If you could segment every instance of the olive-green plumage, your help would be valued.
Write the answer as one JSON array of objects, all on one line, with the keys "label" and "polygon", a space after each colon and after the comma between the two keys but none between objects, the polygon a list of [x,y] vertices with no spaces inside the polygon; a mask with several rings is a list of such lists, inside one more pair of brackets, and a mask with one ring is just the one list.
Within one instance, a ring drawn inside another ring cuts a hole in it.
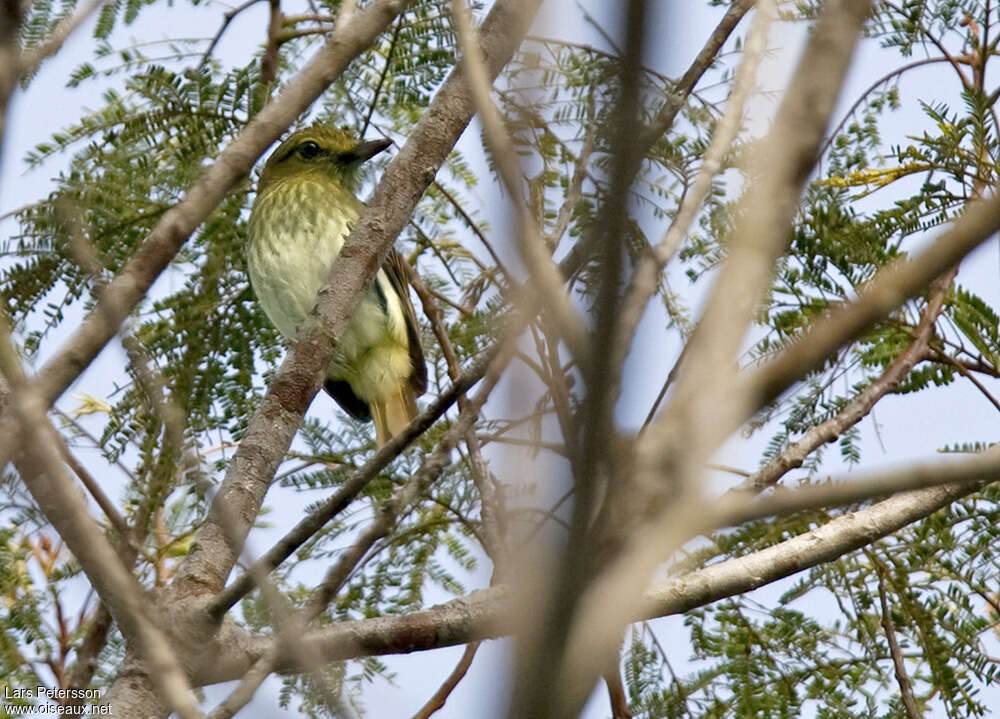
[{"label": "olive-green plumage", "polygon": [[[331,266],[363,208],[355,193],[358,166],[388,146],[386,141],[358,142],[348,132],[320,126],[294,132],[271,155],[264,166],[249,223],[248,267],[252,286],[267,316],[284,335],[291,338],[308,318]],[[374,419],[379,445],[401,431],[417,413],[415,399],[426,389],[426,371],[401,258],[393,249],[370,285],[337,347],[329,367],[326,391],[350,414],[359,419]]]}]

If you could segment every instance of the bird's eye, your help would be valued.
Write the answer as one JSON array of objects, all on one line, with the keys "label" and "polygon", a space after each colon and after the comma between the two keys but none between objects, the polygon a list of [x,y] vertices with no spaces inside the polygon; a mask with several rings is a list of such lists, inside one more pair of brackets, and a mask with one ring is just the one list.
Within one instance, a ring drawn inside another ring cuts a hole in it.
[{"label": "bird's eye", "polygon": [[307,141],[298,146],[297,151],[300,157],[306,160],[312,159],[319,155],[321,150],[318,144],[312,141]]}]

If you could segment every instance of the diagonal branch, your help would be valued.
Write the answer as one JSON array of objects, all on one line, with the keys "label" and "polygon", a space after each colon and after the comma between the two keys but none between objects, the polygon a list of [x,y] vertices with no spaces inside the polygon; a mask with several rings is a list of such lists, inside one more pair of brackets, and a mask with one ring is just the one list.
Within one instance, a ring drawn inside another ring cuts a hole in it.
[{"label": "diagonal branch", "polygon": [[743,125],[745,106],[756,86],[756,74],[767,48],[767,38],[775,13],[774,1],[762,3],[756,12],[744,46],[743,56],[732,83],[732,89],[722,116],[714,127],[710,144],[703,156],[701,166],[691,187],[683,196],[677,211],[666,232],[652,252],[643,256],[635,271],[623,305],[619,334],[613,345],[618,353],[618,362],[624,362],[636,330],[648,303],[660,284],[661,272],[680,246],[711,188],[715,178],[723,168],[723,163]]},{"label": "diagonal branch", "polygon": [[[341,73],[352,59],[365,50],[379,33],[392,21],[405,4],[405,0],[379,0],[361,12],[356,13],[346,25],[333,34],[307,65],[274,102],[267,105],[220,154],[216,161],[208,167],[180,202],[166,212],[119,274],[100,291],[98,301],[77,329],[41,370],[33,382],[46,405],[51,405],[93,360],[114,336],[122,322],[135,308],[190,235],[241,178],[246,176],[259,156]],[[0,422],[0,464],[4,463],[21,434],[15,424],[6,415]]]},{"label": "diagonal branch", "polygon": [[834,417],[810,428],[802,438],[786,448],[776,457],[746,479],[742,486],[757,492],[773,485],[790,470],[801,466],[807,456],[819,447],[838,438],[845,429],[856,424],[864,418],[881,398],[894,390],[907,375],[926,355],[933,332],[935,323],[943,308],[944,302],[954,276],[957,271],[957,266],[934,282],[930,298],[917,327],[912,341],[889,365],[881,375],[850,400]]},{"label": "diagonal branch", "polygon": [[683,76],[679,80],[663,106],[640,138],[640,145],[649,148],[672,127],[674,121],[703,75],[715,61],[722,47],[744,16],[755,4],[757,0],[734,0],[729,8]]},{"label": "diagonal branch", "polygon": [[209,608],[209,612],[216,618],[220,618],[254,586],[253,574],[257,571],[269,572],[278,566],[336,515],[347,507],[376,475],[449,409],[459,397],[482,378],[495,355],[495,351],[487,351],[465,372],[429,407],[417,417],[405,431],[395,436],[376,452],[374,456],[340,485],[337,491],[301,520],[248,570],[216,597]]},{"label": "diagonal branch", "polygon": [[[484,547],[494,564],[495,572],[502,573],[501,567],[506,567],[506,554],[503,544],[503,514],[497,493],[491,481],[489,469],[483,456],[479,438],[473,426],[465,435],[465,443],[469,453],[469,465],[473,482],[480,496]],[[417,294],[444,356],[449,375],[455,383],[461,379],[462,373],[457,354],[444,325],[444,315],[435,299],[410,263],[402,263],[408,275],[410,285]],[[459,410],[463,410],[467,400],[464,394],[458,397]]]},{"label": "diagonal branch", "polygon": [[[374,519],[360,534],[351,547],[341,554],[302,610],[294,613],[288,612],[281,624],[277,643],[256,661],[229,698],[211,715],[210,719],[227,719],[247,703],[259,686],[276,667],[284,643],[293,644],[306,671],[314,671],[322,665],[323,658],[314,646],[300,644],[295,641],[310,624],[317,620],[357,566],[378,540],[388,535],[395,527],[398,521],[440,475],[451,462],[452,450],[475,423],[481,408],[493,391],[512,352],[512,343],[505,343],[505,350],[490,363],[490,368],[475,398],[467,403],[455,424],[447,431],[434,452],[425,456],[418,471],[379,509]],[[257,565],[251,568],[255,580],[264,589],[269,583],[261,570],[254,571]]]},{"label": "diagonal branch", "polygon": [[9,329],[5,315],[0,315],[0,372],[11,390],[5,403],[7,412],[26,428],[26,444],[17,455],[17,466],[22,480],[41,509],[75,557],[125,636],[141,646],[149,664],[155,685],[163,699],[184,719],[198,719],[202,716],[190,692],[190,685],[165,634],[147,609],[148,602],[142,590],[102,531],[90,516],[82,497],[64,467],[59,449],[61,439],[47,419],[45,405],[37,393],[31,390],[10,340]]},{"label": "diagonal branch", "polygon": [[901,697],[908,719],[921,719],[923,714],[918,705],[913,693],[912,682],[906,670],[905,661],[892,620],[885,585],[884,570],[879,566],[878,576],[879,582],[879,594],[881,610],[881,622],[890,648],[895,674],[900,691]]},{"label": "diagonal branch", "polygon": [[480,645],[480,642],[473,642],[467,645],[459,662],[440,687],[414,715],[412,719],[428,719],[440,709],[444,707],[449,696],[466,674]]},{"label": "diagonal branch", "polygon": [[[839,516],[821,527],[746,556],[735,558],[655,584],[643,593],[638,607],[629,617],[630,622],[678,614],[732,596],[745,593],[835,559],[886,536],[933,513],[978,489],[978,484],[959,486],[940,486],[897,495],[864,509]],[[314,643],[328,661],[433,649],[499,637],[512,632],[515,626],[515,595],[508,587],[498,586],[411,614],[340,623],[308,633],[302,640]],[[274,644],[273,637],[260,637],[251,643],[241,663],[227,667],[228,673],[211,677],[214,682],[231,679]],[[299,669],[295,653],[286,651],[280,655],[277,670],[290,673]]]},{"label": "diagonal branch", "polygon": [[[326,284],[319,292],[317,310],[318,324],[299,333],[252,420],[191,550],[175,577],[176,590],[185,593],[220,592],[259,511],[270,482],[325,374],[337,337],[341,336],[355,310],[365,286],[374,275],[399,232],[404,228],[419,200],[472,118],[473,106],[460,73],[454,70],[439,90],[416,130],[384,173],[372,199],[332,267]],[[502,0],[494,6],[484,24],[481,40],[492,80],[512,56],[541,0]],[[232,543],[223,528],[225,515],[237,518],[231,537],[237,541]]]},{"label": "diagonal branch", "polygon": [[738,350],[759,302],[768,287],[775,263],[787,246],[788,230],[799,203],[799,198],[814,163],[871,4],[869,0],[841,0],[827,3],[793,76],[768,135],[756,149],[754,171],[759,172],[741,200],[738,224],[728,257],[717,278],[700,321],[691,338],[687,358],[664,412],[635,443],[634,486],[645,495],[633,499],[650,520],[623,537],[625,549],[600,575],[580,602],[564,675],[559,679],[569,691],[581,692],[591,686],[610,647],[620,640],[624,623],[635,612],[638,587],[644,586],[655,567],[698,530],[698,516],[708,508],[698,481],[709,456],[756,403],[750,389],[738,381],[736,362]]},{"label": "diagonal branch", "polygon": [[832,309],[808,328],[800,339],[746,379],[755,386],[760,406],[775,400],[794,383],[821,365],[825,358],[845,343],[858,336],[877,321],[883,318],[908,299],[920,294],[944,271],[960,262],[965,256],[1000,230],[1000,195],[988,199],[972,201],[961,218],[940,234],[928,248],[911,259],[900,259],[879,271],[865,286],[858,288],[857,297],[854,301]]},{"label": "diagonal branch", "polygon": [[35,72],[44,60],[58,52],[69,37],[85,20],[103,4],[106,0],[89,0],[58,23],[46,40],[21,56],[18,66],[18,71],[21,78],[25,78]]},{"label": "diagonal branch", "polygon": [[541,230],[524,199],[522,175],[514,149],[497,108],[490,97],[492,82],[480,52],[468,9],[461,0],[454,0],[452,12],[462,50],[461,72],[483,126],[484,136],[513,206],[518,246],[532,279],[528,286],[535,291],[563,334],[570,348],[582,363],[586,358],[586,333],[580,318],[571,305],[564,288],[563,279],[546,246]]},{"label": "diagonal branch", "polygon": [[365,555],[377,541],[387,536],[401,519],[453,461],[452,452],[461,440],[473,427],[483,406],[490,397],[513,351],[513,341],[509,341],[491,363],[488,371],[474,398],[467,401],[457,420],[445,433],[434,452],[424,456],[418,469],[408,481],[397,489],[393,495],[378,511],[374,520],[360,534],[352,546],[341,554],[307,604],[308,621],[313,621],[329,604]]},{"label": "diagonal branch", "polygon": [[[645,589],[626,621],[638,621],[681,613],[724,598],[752,591],[870,544],[924,518],[981,488],[984,482],[1000,480],[1000,452],[996,451],[960,463],[944,462],[925,467],[906,467],[868,482],[867,491],[830,497],[806,490],[808,502],[781,502],[764,507],[763,500],[754,500],[762,511],[738,517],[736,505],[723,521],[738,522],[767,515],[858,501],[881,492],[924,487],[913,491],[902,492],[863,509],[837,516],[822,526],[762,550],[681,575]],[[327,661],[427,650],[498,637],[512,633],[517,625],[516,594],[507,586],[500,585],[418,612],[339,623],[309,632],[301,640],[311,642]],[[277,650],[275,670],[285,673],[303,671],[300,654],[291,647],[277,648],[275,636],[248,637],[232,634],[216,645],[225,651],[202,662],[196,675],[201,686],[241,678],[263,655]],[[801,490],[788,490],[782,494],[793,499]]]}]

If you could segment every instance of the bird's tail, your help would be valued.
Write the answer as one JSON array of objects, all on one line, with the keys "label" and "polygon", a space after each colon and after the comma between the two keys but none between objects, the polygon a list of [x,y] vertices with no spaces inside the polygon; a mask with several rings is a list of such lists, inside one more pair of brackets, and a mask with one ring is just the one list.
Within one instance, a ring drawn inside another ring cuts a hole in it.
[{"label": "bird's tail", "polygon": [[393,392],[383,397],[373,400],[370,405],[370,411],[376,427],[376,441],[378,446],[382,446],[392,438],[403,431],[418,412],[412,388],[407,384],[399,387]]}]

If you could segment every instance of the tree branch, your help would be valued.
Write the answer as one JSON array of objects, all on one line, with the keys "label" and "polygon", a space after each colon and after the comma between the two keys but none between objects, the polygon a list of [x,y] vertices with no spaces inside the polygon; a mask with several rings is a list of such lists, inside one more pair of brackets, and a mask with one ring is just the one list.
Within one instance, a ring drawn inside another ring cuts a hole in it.
[{"label": "tree branch", "polygon": [[[276,645],[257,660],[227,700],[208,719],[227,719],[248,702],[258,687],[275,668],[283,644],[293,646],[306,671],[314,671],[322,665],[323,658],[312,645],[296,643],[295,639],[313,622],[317,620],[357,566],[378,540],[388,535],[399,520],[450,464],[452,451],[476,421],[479,411],[491,394],[510,355],[509,350],[496,358],[476,397],[466,405],[455,424],[447,431],[434,452],[425,456],[418,470],[377,512],[375,518],[360,534],[351,547],[341,554],[301,611],[293,613],[289,611],[283,621]],[[258,585],[268,585],[262,570],[250,572]]]},{"label": "tree branch", "polygon": [[19,75],[22,79],[35,72],[44,60],[58,52],[71,34],[94,12],[103,4],[106,0],[89,0],[58,23],[49,37],[43,42],[21,56],[18,68]]},{"label": "tree branch", "polygon": [[[496,568],[500,565],[507,566],[506,553],[503,542],[502,513],[498,496],[491,481],[488,468],[482,456],[480,443],[475,427],[471,427],[464,437],[469,454],[469,465],[474,484],[480,495],[484,548]],[[434,297],[425,285],[414,268],[408,263],[403,263],[411,286],[417,294],[444,356],[449,375],[454,382],[458,382],[462,375],[459,360],[444,323],[444,316]],[[458,396],[458,406],[461,411],[467,401],[464,394]]]},{"label": "tree branch", "polygon": [[713,180],[721,170],[724,160],[743,125],[745,105],[756,86],[757,70],[767,48],[767,37],[775,12],[774,1],[762,2],[755,15],[744,47],[742,59],[735,75],[727,104],[722,116],[715,126],[709,146],[703,155],[701,167],[689,191],[684,194],[676,215],[652,253],[643,256],[637,267],[623,305],[619,336],[612,345],[618,354],[618,361],[624,363],[635,332],[650,299],[657,290],[663,268],[676,252],[687,233],[712,185]]},{"label": "tree branch", "polygon": [[759,407],[771,402],[798,380],[821,365],[825,358],[845,343],[855,338],[907,300],[921,293],[946,269],[957,264],[968,254],[1000,229],[1000,195],[989,199],[971,201],[962,217],[940,234],[928,248],[912,259],[901,259],[880,270],[867,284],[859,288],[856,300],[831,309],[807,328],[800,338],[763,367],[751,373],[746,381],[754,386]]},{"label": "tree branch", "polygon": [[565,291],[562,275],[553,261],[538,225],[525,202],[523,180],[517,157],[498,110],[490,97],[492,82],[479,49],[479,42],[472,27],[469,12],[461,0],[454,0],[452,12],[462,52],[461,74],[483,126],[484,135],[512,204],[516,225],[516,235],[518,246],[532,279],[525,287],[544,304],[545,311],[551,314],[574,355],[582,362],[586,356],[586,335],[582,321],[571,305]]},{"label": "tree branch", "polygon": [[202,715],[190,692],[190,685],[156,617],[148,614],[148,603],[141,588],[89,514],[82,498],[62,464],[59,448],[61,438],[46,418],[45,402],[30,388],[11,343],[5,315],[0,315],[0,370],[12,389],[6,401],[8,413],[23,426],[31,428],[26,434],[28,443],[17,456],[17,466],[22,479],[32,496],[79,563],[126,638],[142,647],[156,687],[163,699],[184,719],[200,719]]},{"label": "tree branch", "polygon": [[703,75],[715,61],[722,47],[744,16],[755,4],[757,0],[734,0],[722,19],[685,73],[680,79],[655,118],[641,136],[640,145],[648,149],[671,128],[677,115]]},{"label": "tree branch", "polygon": [[666,409],[635,443],[634,506],[624,508],[633,523],[621,533],[624,548],[592,584],[579,607],[560,685],[585,697],[600,670],[603,656],[620,640],[624,621],[636,611],[636,588],[645,584],[655,567],[697,531],[698,516],[709,508],[698,481],[712,451],[756,405],[754,394],[739,382],[735,359],[749,323],[770,281],[775,262],[785,250],[789,236],[788,228],[798,207],[801,192],[812,168],[870,6],[869,0],[840,0],[827,3],[804,51],[769,132],[754,154],[753,168],[758,173],[742,198],[730,253],[717,278],[700,321],[690,341],[687,356]]},{"label": "tree branch", "polygon": [[912,690],[912,683],[906,670],[904,657],[895,632],[890,613],[883,571],[880,567],[878,574],[879,584],[879,594],[881,609],[881,623],[886,635],[889,646],[895,673],[901,697],[908,719],[921,719],[923,715],[918,706]]},{"label": "tree branch", "polygon": [[214,598],[209,608],[211,615],[218,619],[254,587],[253,575],[255,570],[271,571],[278,566],[317,532],[331,519],[345,509],[350,503],[379,472],[425,431],[455,403],[460,395],[473,386],[482,378],[495,355],[495,351],[488,351],[481,356],[460,378],[429,407],[410,423],[405,431],[394,437],[384,445],[360,468],[341,484],[337,491],[305,517],[278,542],[255,562],[253,566]]},{"label": "tree branch", "polygon": [[802,438],[784,449],[781,453],[752,475],[743,483],[742,488],[760,491],[774,484],[791,469],[801,466],[806,457],[817,448],[838,438],[847,428],[856,424],[867,415],[878,401],[887,394],[892,392],[926,354],[936,321],[942,310],[946,296],[957,271],[957,266],[934,282],[929,300],[909,345],[886,367],[885,371],[848,402],[834,417],[810,428]]},{"label": "tree branch", "polygon": [[[646,591],[629,621],[638,621],[677,614],[759,588],[861,548],[933,513],[976,490],[976,485],[938,487],[897,495],[865,509],[838,516],[821,527],[752,554],[724,561],[654,585]],[[515,625],[515,596],[509,587],[499,585],[407,616],[392,615],[338,624],[308,633],[302,640],[314,643],[328,661],[427,650],[499,637],[511,632]],[[244,668],[273,644],[273,637],[259,637],[245,644],[242,664]],[[295,655],[286,652],[279,657],[278,671],[291,672],[300,670]],[[214,682],[240,676],[233,671],[242,665],[233,664],[226,675],[212,676]]]},{"label": "tree branch", "polygon": [[241,13],[256,4],[266,0],[245,0],[243,3],[227,11],[223,15],[223,21],[210,42],[203,55],[199,64],[199,68],[204,67],[208,62],[216,46],[234,18]]},{"label": "tree branch", "polygon": [[480,644],[479,642],[472,642],[467,645],[459,662],[433,696],[429,698],[423,707],[415,713],[412,719],[428,719],[440,709],[444,707],[449,696],[466,674],[471,665]]},{"label": "tree branch", "polygon": [[[308,64],[277,98],[257,114],[204,172],[180,202],[166,212],[119,274],[101,290],[97,303],[62,347],[44,366],[33,381],[46,405],[50,406],[84,370],[115,334],[122,322],[144,298],[146,293],[190,235],[241,178],[246,176],[260,155],[340,74],[354,57],[363,52],[400,11],[406,0],[379,0],[362,12],[356,13],[349,24],[331,36]],[[20,430],[7,416],[0,423],[0,467],[19,440]]]}]

